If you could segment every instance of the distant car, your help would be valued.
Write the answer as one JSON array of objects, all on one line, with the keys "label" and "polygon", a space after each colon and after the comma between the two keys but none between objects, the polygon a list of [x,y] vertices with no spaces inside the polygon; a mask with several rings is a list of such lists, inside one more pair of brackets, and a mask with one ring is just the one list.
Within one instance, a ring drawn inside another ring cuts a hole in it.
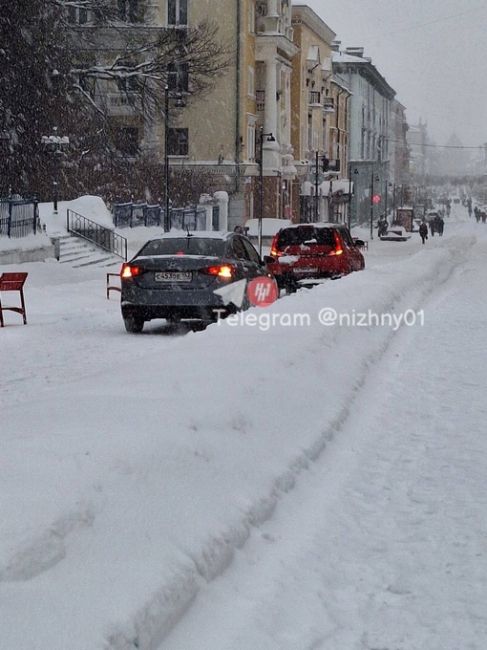
[{"label": "distant car", "polygon": [[[270,218],[264,217],[262,220],[262,242],[263,252],[268,253],[272,244],[273,238],[278,231],[284,227],[292,225],[291,221],[287,219]],[[245,223],[244,230],[246,235],[256,248],[258,248],[259,222],[259,219],[254,218],[249,220]]]},{"label": "distant car", "polygon": [[392,225],[387,231],[386,234],[380,236],[380,241],[406,241],[410,239],[411,235],[403,226]]},{"label": "distant car", "polygon": [[359,248],[353,240],[346,226],[339,224],[314,223],[316,224],[300,224],[281,229],[275,236],[271,248],[271,257],[275,259],[274,263],[268,264],[268,268],[275,276],[279,286],[291,291],[295,290],[300,284],[316,284],[323,278],[336,278],[354,271],[362,270],[365,266],[365,260]]},{"label": "distant car", "polygon": [[239,280],[271,275],[251,243],[245,236],[235,233],[209,232],[172,232],[148,241],[130,261],[121,266],[121,310],[126,330],[133,333],[141,332],[146,321],[160,318],[175,322],[186,319],[207,323],[237,310],[233,304],[225,304],[221,296],[213,292]]}]

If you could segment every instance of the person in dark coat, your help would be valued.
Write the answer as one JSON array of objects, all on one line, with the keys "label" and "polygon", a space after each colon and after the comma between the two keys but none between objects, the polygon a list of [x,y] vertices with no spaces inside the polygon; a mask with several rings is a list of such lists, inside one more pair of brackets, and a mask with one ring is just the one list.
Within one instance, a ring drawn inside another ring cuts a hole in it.
[{"label": "person in dark coat", "polygon": [[434,236],[436,227],[435,218],[431,218],[429,221],[430,232],[432,237]]},{"label": "person in dark coat", "polygon": [[437,230],[439,234],[439,236],[441,236],[443,235],[444,227],[444,220],[440,217],[438,217],[437,226]]},{"label": "person in dark coat", "polygon": [[421,237],[423,246],[425,243],[425,241],[428,237],[428,229],[427,225],[424,221],[420,224],[419,229],[419,233]]}]

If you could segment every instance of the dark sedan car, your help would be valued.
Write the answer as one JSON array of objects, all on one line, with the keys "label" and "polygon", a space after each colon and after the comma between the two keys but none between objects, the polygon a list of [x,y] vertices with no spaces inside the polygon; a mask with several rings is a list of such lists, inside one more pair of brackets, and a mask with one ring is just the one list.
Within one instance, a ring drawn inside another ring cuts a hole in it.
[{"label": "dark sedan car", "polygon": [[211,322],[220,317],[236,311],[238,307],[222,297],[221,293],[216,291],[240,280],[248,280],[260,276],[268,276],[269,272],[253,246],[245,236],[234,233],[208,232],[170,232],[147,242],[133,259],[123,265],[121,271],[121,310],[127,332],[141,332],[145,321],[161,318],[174,322],[184,319]]}]

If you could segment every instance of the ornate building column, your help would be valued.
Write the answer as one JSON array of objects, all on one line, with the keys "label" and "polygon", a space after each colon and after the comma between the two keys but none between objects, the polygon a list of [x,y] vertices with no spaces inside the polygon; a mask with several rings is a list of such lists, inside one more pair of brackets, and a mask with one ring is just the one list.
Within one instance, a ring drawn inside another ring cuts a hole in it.
[{"label": "ornate building column", "polygon": [[264,120],[264,133],[272,133],[277,141],[269,142],[266,137],[263,142],[264,154],[264,169],[268,170],[280,168],[281,164],[279,157],[279,145],[277,138],[279,133],[277,117],[277,62],[274,54],[269,54],[265,59],[265,97]]}]

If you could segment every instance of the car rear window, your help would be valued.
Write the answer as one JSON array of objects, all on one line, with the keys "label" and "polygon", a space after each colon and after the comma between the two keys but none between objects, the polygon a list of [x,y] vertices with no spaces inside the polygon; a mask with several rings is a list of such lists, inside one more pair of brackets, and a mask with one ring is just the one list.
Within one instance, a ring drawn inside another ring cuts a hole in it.
[{"label": "car rear window", "polygon": [[209,238],[201,238],[194,236],[189,237],[171,238],[148,241],[140,251],[137,256],[183,255],[192,255],[214,257],[222,257],[224,252],[225,244],[224,240]]},{"label": "car rear window", "polygon": [[318,245],[322,246],[324,245],[334,247],[335,243],[333,229],[329,228],[315,228],[311,226],[299,226],[301,227],[285,229],[280,232],[278,239],[278,244],[279,248],[284,248],[289,246],[304,245],[309,246]]}]

